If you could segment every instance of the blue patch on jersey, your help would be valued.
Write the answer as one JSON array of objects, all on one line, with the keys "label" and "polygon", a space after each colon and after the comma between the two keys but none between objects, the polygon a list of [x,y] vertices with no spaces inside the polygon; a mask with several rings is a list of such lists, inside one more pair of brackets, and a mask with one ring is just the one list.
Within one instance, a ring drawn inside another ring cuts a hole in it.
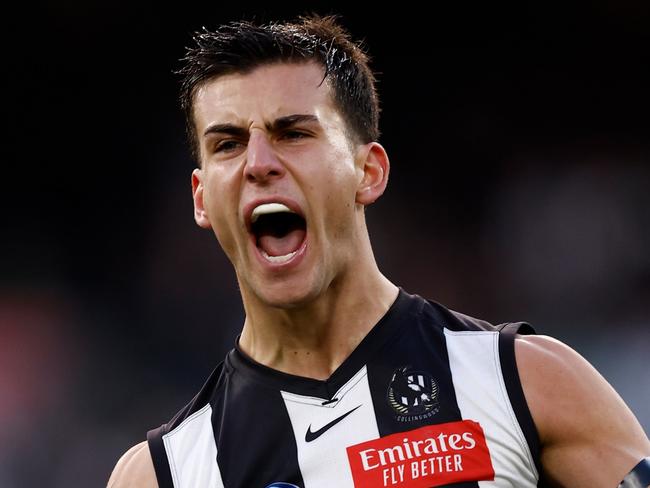
[{"label": "blue patch on jersey", "polygon": [[293,484],[284,482],[275,482],[265,487],[268,488],[299,488],[299,487]]}]

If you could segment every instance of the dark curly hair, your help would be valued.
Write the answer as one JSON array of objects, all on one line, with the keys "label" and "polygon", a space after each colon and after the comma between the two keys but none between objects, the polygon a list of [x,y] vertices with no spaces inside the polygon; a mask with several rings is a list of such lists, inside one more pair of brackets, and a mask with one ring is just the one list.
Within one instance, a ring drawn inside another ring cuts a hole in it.
[{"label": "dark curly hair", "polygon": [[261,25],[248,21],[231,22],[211,31],[205,28],[193,36],[194,46],[187,49],[186,55],[182,58],[183,66],[176,72],[182,76],[180,102],[185,114],[189,141],[194,155],[199,163],[198,141],[193,118],[193,104],[197,90],[201,85],[222,75],[233,73],[247,73],[262,65],[277,62],[299,62],[315,61],[324,67],[324,78],[332,84],[334,101],[347,124],[347,131],[352,140],[358,143],[376,141],[379,137],[379,103],[375,86],[376,79],[369,65],[369,58],[360,42],[353,42],[348,31],[337,22],[336,16],[324,16],[313,15],[300,17],[294,22],[273,22]]}]

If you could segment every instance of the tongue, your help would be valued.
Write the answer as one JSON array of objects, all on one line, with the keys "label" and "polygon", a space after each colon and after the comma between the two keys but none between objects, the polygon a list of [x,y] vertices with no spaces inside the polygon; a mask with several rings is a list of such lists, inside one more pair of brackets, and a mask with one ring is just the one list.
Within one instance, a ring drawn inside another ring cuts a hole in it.
[{"label": "tongue", "polygon": [[298,250],[305,237],[305,229],[295,229],[280,237],[267,233],[262,233],[258,238],[257,245],[270,256],[281,256],[286,255]]}]

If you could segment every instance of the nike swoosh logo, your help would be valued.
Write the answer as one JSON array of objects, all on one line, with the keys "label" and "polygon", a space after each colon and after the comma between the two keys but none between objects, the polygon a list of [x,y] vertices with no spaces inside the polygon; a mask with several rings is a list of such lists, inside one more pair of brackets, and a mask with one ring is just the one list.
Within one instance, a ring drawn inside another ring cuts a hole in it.
[{"label": "nike swoosh logo", "polygon": [[311,430],[311,425],[309,426],[305,436],[305,441],[308,442],[314,441],[328,430],[352,413],[362,405],[359,405],[346,413],[335,419],[330,422],[321,428],[313,432]]}]

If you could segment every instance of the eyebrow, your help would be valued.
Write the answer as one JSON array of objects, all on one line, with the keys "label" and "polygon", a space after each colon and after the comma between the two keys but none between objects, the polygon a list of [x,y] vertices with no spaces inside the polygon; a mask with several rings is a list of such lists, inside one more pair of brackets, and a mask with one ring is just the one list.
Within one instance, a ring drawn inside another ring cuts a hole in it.
[{"label": "eyebrow", "polygon": [[[264,124],[269,132],[277,132],[283,130],[300,123],[319,123],[319,119],[316,115],[308,114],[294,114],[278,118],[271,123]],[[205,136],[216,133],[225,134],[241,137],[248,134],[248,129],[228,123],[222,123],[220,124],[212,124],[207,127],[203,134]]]}]

